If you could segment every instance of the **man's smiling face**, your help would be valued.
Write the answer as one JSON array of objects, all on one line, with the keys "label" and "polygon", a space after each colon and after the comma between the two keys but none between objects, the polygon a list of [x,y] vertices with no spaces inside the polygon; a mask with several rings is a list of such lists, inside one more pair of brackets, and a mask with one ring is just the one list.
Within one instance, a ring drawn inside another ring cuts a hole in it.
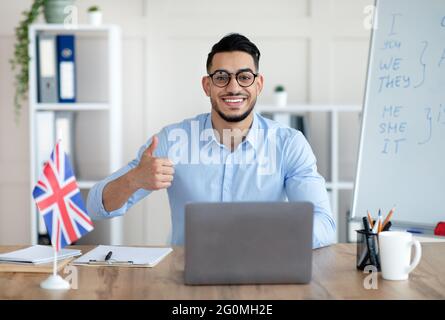
[{"label": "man's smiling face", "polygon": [[255,105],[257,97],[262,90],[263,80],[262,76],[258,75],[251,86],[247,87],[240,86],[235,78],[235,74],[241,71],[250,71],[256,75],[257,71],[252,56],[245,52],[239,51],[233,51],[229,52],[224,52],[216,53],[213,57],[209,73],[212,74],[216,71],[215,78],[219,75],[219,71],[225,71],[232,75],[229,84],[221,89],[213,83],[211,78],[207,76],[203,78],[203,87],[206,95],[210,97],[212,107],[221,118],[229,122],[238,122],[243,120],[249,116]]}]

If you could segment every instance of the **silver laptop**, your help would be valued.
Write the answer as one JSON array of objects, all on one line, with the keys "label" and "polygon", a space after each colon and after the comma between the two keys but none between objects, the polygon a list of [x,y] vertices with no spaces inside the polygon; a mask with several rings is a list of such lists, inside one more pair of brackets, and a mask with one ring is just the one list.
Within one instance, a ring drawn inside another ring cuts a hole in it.
[{"label": "silver laptop", "polygon": [[226,284],[307,283],[311,281],[312,268],[313,204],[308,202],[237,202],[233,203],[192,203],[185,206],[185,284]]}]

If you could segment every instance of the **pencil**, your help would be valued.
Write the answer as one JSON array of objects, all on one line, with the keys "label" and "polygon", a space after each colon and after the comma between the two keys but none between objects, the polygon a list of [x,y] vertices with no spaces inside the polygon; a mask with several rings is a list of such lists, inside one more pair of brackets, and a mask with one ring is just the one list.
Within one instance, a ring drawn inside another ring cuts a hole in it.
[{"label": "pencil", "polygon": [[371,216],[368,210],[367,213],[367,214],[369,222],[371,229],[372,229],[374,224]]},{"label": "pencil", "polygon": [[381,211],[379,208],[378,217],[378,226],[377,231],[378,229],[377,233],[380,233],[382,229],[382,218]]},{"label": "pencil", "polygon": [[382,229],[384,229],[386,225],[390,220],[395,210],[395,205],[390,211],[385,219],[383,223]]}]

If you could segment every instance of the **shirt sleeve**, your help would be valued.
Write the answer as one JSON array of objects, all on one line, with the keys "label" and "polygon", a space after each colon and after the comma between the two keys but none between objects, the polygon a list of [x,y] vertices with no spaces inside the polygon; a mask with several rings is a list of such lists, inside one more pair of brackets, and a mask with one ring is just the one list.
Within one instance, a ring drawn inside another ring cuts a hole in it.
[{"label": "shirt sleeve", "polygon": [[336,241],[336,229],[335,222],[332,216],[328,195],[326,190],[324,178],[317,172],[316,159],[308,142],[301,132],[298,131],[289,141],[284,151],[285,167],[285,188],[289,201],[308,201],[313,203],[314,207],[313,247],[314,249],[332,244]]},{"label": "shirt sleeve", "polygon": [[[134,168],[139,164],[142,154],[152,142],[152,138],[150,138],[139,150],[136,157],[126,165],[115,172],[108,177],[95,184],[89,192],[87,202],[87,210],[90,216],[94,220],[98,220],[120,216],[124,215],[132,206],[151,193],[151,190],[140,189],[138,190],[130,196],[126,203],[120,208],[110,212],[106,211],[103,204],[103,190],[108,183],[115,180]],[[166,129],[162,129],[157,135],[159,139],[159,143],[154,153],[154,156],[159,157],[165,157],[167,153],[167,138]]]}]

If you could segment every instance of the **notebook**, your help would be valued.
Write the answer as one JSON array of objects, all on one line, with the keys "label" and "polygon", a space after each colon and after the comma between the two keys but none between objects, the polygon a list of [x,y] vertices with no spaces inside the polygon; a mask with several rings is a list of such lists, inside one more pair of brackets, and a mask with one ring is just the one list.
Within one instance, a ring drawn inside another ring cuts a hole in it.
[{"label": "notebook", "polygon": [[[33,263],[12,263],[8,262],[4,263],[2,262],[0,265],[0,273],[4,272],[23,273],[53,273],[53,262],[47,263],[31,264]],[[65,269],[66,266],[71,263],[74,258],[67,258],[62,260],[57,263],[57,272],[60,272]]]},{"label": "notebook", "polygon": [[[172,248],[137,247],[110,246],[100,245],[94,249],[74,261],[73,260],[73,265],[85,265],[90,266],[94,265],[109,266],[147,267],[153,267],[166,257],[169,253],[173,251]],[[110,259],[105,261],[106,256],[111,252],[112,252]]]},{"label": "notebook", "polygon": [[[30,247],[3,254],[0,254],[0,263],[27,264],[43,264],[52,262],[54,258],[54,250],[52,246],[35,245]],[[81,251],[72,249],[63,249],[58,252],[57,257],[57,261],[81,255]]]}]

